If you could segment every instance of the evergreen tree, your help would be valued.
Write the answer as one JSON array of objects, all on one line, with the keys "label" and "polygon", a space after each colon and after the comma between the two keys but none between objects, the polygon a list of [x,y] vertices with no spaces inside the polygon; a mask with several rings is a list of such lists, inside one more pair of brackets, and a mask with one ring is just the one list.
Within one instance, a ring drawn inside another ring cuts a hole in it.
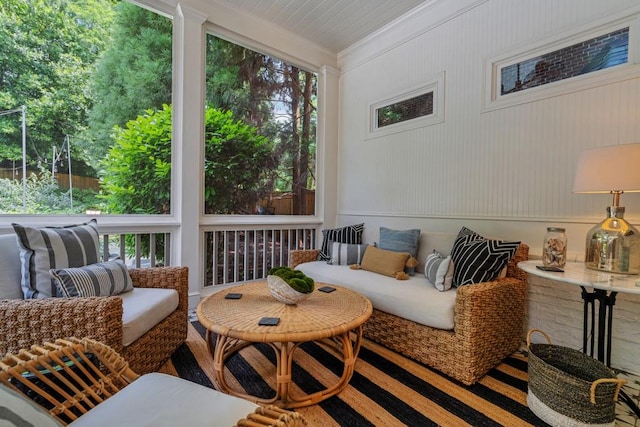
[{"label": "evergreen tree", "polygon": [[130,3],[120,2],[115,8],[115,17],[109,46],[97,62],[96,70],[91,83],[91,93],[95,101],[89,116],[91,128],[87,136],[91,143],[89,149],[94,159],[102,159],[113,142],[113,126],[123,127],[129,120],[133,120],[148,110],[162,109],[163,104],[171,104],[172,72],[172,20]]}]

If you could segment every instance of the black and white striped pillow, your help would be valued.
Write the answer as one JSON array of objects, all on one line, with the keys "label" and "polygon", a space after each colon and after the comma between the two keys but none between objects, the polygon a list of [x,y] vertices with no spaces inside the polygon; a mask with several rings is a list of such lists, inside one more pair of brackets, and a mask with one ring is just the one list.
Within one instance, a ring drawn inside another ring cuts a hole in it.
[{"label": "black and white striped pillow", "polygon": [[362,244],[362,235],[364,228],[364,223],[342,227],[338,229],[330,229],[322,230],[323,236],[323,240],[321,250],[319,256],[319,260],[329,261],[331,258],[331,243],[333,242],[357,244]]},{"label": "black and white striped pillow", "polygon": [[12,224],[18,238],[18,244],[20,248],[21,270],[22,270],[21,285],[25,299],[53,297],[58,295],[55,285],[48,270],[72,267],[80,267],[85,265],[97,263],[99,259],[99,237],[96,220],[92,219],[87,223],[62,227],[50,227],[38,228]]},{"label": "black and white striped pillow", "polygon": [[93,264],[78,268],[56,269],[51,269],[50,273],[61,295],[65,297],[78,297],[105,296],[116,295],[133,289],[132,280],[124,263],[121,259],[107,262]]},{"label": "black and white striped pillow", "polygon": [[454,266],[453,286],[457,287],[470,284],[495,280],[514,255],[521,242],[512,242],[486,239],[477,233],[463,226],[454,243],[451,255]]}]

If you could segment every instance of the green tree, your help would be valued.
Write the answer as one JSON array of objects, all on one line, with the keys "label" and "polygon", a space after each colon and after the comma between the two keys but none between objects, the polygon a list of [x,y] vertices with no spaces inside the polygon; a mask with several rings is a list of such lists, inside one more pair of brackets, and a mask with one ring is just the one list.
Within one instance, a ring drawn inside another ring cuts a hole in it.
[{"label": "green tree", "polygon": [[207,39],[206,70],[206,103],[222,110],[232,111],[235,117],[239,118],[254,126],[264,135],[274,132],[274,128],[269,126],[272,122],[274,115],[272,102],[277,94],[281,89],[281,81],[280,74],[276,68],[278,61],[271,57],[208,34]]},{"label": "green tree", "polygon": [[172,72],[172,20],[133,4],[122,2],[115,7],[115,17],[110,44],[99,59],[90,86],[91,95],[95,101],[89,115],[90,130],[87,134],[88,149],[93,159],[102,159],[113,142],[112,133],[114,126],[124,126],[130,120],[150,109],[154,110],[162,109],[163,104],[171,104]]},{"label": "green tree", "polygon": [[272,185],[269,176],[269,171],[276,167],[272,153],[273,147],[269,139],[258,134],[256,128],[235,119],[230,111],[223,112],[214,108],[207,108],[205,116],[205,213],[214,214],[223,214],[254,213],[257,200],[267,195],[271,191]]},{"label": "green tree", "polygon": [[[111,23],[114,0],[3,0],[0,4],[0,110],[4,111],[18,108],[22,105],[27,106],[28,148],[27,157],[30,166],[49,161],[53,146],[60,147],[68,134],[74,141],[87,125],[87,114],[92,102],[86,90],[87,82],[93,70],[93,64],[109,39],[107,35]],[[0,116],[0,142],[4,145],[21,149],[22,136],[20,114]],[[73,171],[89,174],[82,151],[72,144]],[[0,166],[7,167],[12,160],[10,156],[0,153]]]},{"label": "green tree", "polygon": [[[104,192],[103,197],[108,213],[133,214],[137,213],[156,214],[166,214],[170,212],[171,124],[171,106],[165,105],[161,110],[150,111],[127,123],[125,128],[116,127],[114,144],[103,162],[104,173],[101,179]],[[258,134],[255,128],[235,119],[231,113],[207,107],[205,122],[205,180],[208,189],[205,193],[205,208],[208,213],[222,214],[237,213],[253,208],[255,202],[271,188],[264,181],[264,171],[272,167],[272,146],[268,139]]]},{"label": "green tree", "polygon": [[101,181],[103,193],[101,197],[105,200],[107,213],[122,214],[170,214],[171,123],[171,107],[166,105],[162,110],[148,110],[142,115],[126,123],[124,129],[118,126],[114,128],[115,142],[102,162],[103,171]]},{"label": "green tree", "polygon": [[278,165],[270,172],[268,181],[274,183],[274,188],[281,191],[291,191],[294,195],[294,214],[305,214],[305,198],[308,189],[315,187],[313,172],[315,164],[315,122],[316,112],[315,105],[316,79],[314,74],[274,58],[218,38],[212,35],[207,36],[207,104],[233,111],[235,115],[257,127],[260,133],[274,140],[273,156]]}]

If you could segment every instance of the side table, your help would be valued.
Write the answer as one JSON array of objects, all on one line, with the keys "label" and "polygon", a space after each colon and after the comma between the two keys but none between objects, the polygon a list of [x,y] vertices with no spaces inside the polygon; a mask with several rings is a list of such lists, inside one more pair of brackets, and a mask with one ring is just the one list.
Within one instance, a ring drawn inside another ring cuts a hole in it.
[{"label": "side table", "polygon": [[[563,283],[579,286],[584,304],[583,323],[583,351],[610,367],[613,313],[617,293],[640,294],[640,285],[636,285],[636,281],[640,280],[640,276],[634,275],[615,274],[588,269],[583,263],[574,262],[565,264],[564,272],[552,272],[540,270],[535,266],[541,265],[541,260],[531,260],[518,263],[518,267],[527,273],[536,276]],[[640,418],[640,409],[625,392],[621,390],[619,398],[632,409],[636,416]],[[597,337],[597,353],[595,353],[596,335]],[[596,310],[596,300],[599,304]]]}]

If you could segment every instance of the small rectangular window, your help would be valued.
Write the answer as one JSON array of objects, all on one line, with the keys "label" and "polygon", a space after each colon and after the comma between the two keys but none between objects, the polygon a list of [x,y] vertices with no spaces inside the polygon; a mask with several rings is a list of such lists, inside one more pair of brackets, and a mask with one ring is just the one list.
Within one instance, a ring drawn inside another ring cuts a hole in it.
[{"label": "small rectangular window", "polygon": [[393,97],[369,104],[369,112],[368,139],[439,123],[444,122],[444,71],[420,86]]},{"label": "small rectangular window", "polygon": [[433,91],[420,95],[376,109],[377,121],[377,127],[380,128],[402,122],[433,114]]},{"label": "small rectangular window", "polygon": [[623,64],[628,63],[629,35],[629,26],[625,28],[583,41],[564,48],[540,55],[502,68],[500,77],[501,81],[500,90],[501,95],[517,92],[581,75]]},{"label": "small rectangular window", "polygon": [[485,60],[484,111],[489,111],[588,89],[640,76],[640,43],[636,43],[640,34],[640,15],[631,15],[620,13],[617,18],[609,17],[563,33],[551,35],[545,39],[532,41],[528,46],[522,46]]}]

